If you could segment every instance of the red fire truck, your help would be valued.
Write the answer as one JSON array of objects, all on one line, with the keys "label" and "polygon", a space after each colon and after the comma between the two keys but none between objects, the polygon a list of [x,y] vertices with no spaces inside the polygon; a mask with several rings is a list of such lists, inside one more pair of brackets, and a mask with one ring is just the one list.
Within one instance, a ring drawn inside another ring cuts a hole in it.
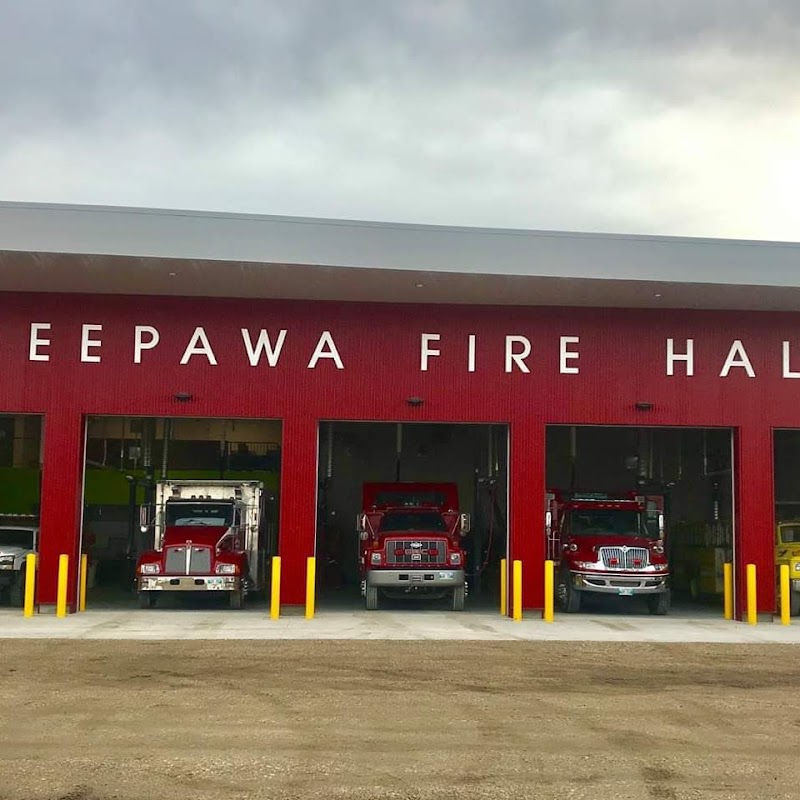
[{"label": "red fire truck", "polygon": [[154,528],[154,548],[142,553],[135,568],[140,607],[152,608],[163,592],[220,592],[228,594],[230,608],[241,608],[246,594],[261,590],[265,585],[267,562],[270,552],[266,527],[263,523],[263,485],[256,481],[205,480],[201,481],[169,480],[156,483],[155,516],[150,518],[151,510],[143,506],[142,533]]},{"label": "red fire truck", "polygon": [[362,511],[358,516],[357,526],[360,539],[361,586],[368,611],[377,609],[380,596],[403,598],[436,598],[451,597],[453,611],[464,610],[467,587],[465,568],[466,556],[461,539],[470,529],[470,516],[459,511],[457,486],[453,483],[407,483],[366,483],[363,487]]},{"label": "red fire truck", "polygon": [[548,490],[546,494],[545,521],[548,555],[556,564],[555,588],[557,603],[562,611],[572,613],[580,610],[582,598],[587,592],[628,597],[645,597],[651,614],[665,615],[670,607],[669,568],[665,548],[664,501],[662,496],[640,494],[634,491],[617,494]]}]

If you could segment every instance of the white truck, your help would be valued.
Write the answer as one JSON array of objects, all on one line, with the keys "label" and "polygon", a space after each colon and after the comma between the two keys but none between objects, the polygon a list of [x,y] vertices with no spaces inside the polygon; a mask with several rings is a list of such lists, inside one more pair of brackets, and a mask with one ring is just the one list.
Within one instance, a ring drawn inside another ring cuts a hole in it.
[{"label": "white truck", "polygon": [[136,569],[137,589],[141,608],[152,608],[163,592],[215,592],[228,594],[230,608],[241,608],[245,596],[265,588],[268,561],[274,550],[274,530],[264,522],[264,485],[257,481],[204,480],[166,480],[156,483],[155,510],[142,507],[141,529],[144,533],[154,528],[154,546],[140,555]]},{"label": "white truck", "polygon": [[0,593],[7,593],[12,606],[23,607],[25,592],[26,559],[28,554],[35,554],[38,548],[39,528],[31,526],[9,525],[0,525]]}]

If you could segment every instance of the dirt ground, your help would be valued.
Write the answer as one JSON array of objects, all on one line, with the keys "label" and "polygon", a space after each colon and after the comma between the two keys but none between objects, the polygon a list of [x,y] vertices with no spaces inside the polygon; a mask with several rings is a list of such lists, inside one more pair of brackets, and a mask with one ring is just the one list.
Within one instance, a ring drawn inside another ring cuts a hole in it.
[{"label": "dirt ground", "polygon": [[4,800],[163,800],[167,798],[426,798],[593,798],[597,800],[701,798],[797,798],[800,793],[800,667],[795,646],[773,646],[451,642],[152,642],[0,640],[0,797]]}]

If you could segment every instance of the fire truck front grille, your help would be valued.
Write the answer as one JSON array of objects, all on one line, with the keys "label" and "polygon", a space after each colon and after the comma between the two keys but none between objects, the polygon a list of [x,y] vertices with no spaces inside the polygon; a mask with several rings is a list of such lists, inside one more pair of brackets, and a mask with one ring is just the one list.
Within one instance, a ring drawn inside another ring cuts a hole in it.
[{"label": "fire truck front grille", "polygon": [[165,556],[164,565],[166,574],[208,574],[211,569],[211,548],[192,546],[187,564],[187,545],[181,546],[172,546],[165,548]]},{"label": "fire truck front grille", "polygon": [[647,548],[635,547],[601,547],[599,550],[599,557],[602,562],[604,567],[609,569],[632,570],[643,569],[649,565],[649,554]]},{"label": "fire truck front grille", "polygon": [[191,551],[189,567],[189,573],[194,574],[206,574],[210,572],[211,568],[211,552],[210,548],[204,547],[192,547]]},{"label": "fire truck front grille", "polygon": [[166,573],[171,574],[185,574],[186,570],[186,546],[173,546],[165,548],[165,559],[164,564]]},{"label": "fire truck front grille", "polygon": [[387,563],[407,565],[423,564],[444,563],[446,559],[446,543],[441,540],[427,540],[410,539],[406,540],[389,540],[386,545],[387,551]]}]

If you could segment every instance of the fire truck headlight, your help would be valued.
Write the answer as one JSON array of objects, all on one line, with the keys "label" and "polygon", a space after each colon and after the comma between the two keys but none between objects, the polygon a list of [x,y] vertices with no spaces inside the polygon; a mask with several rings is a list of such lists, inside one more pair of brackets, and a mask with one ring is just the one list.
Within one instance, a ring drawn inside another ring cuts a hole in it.
[{"label": "fire truck headlight", "polygon": [[653,546],[653,552],[657,554],[662,554],[664,553],[664,549],[663,545],[659,544],[657,544]]},{"label": "fire truck headlight", "polygon": [[800,572],[800,562],[795,562],[793,568],[795,572]]},{"label": "fire truck headlight", "polygon": [[373,565],[380,565],[382,562],[382,553],[377,551],[373,551],[370,556],[370,563]]},{"label": "fire truck headlight", "polygon": [[576,561],[575,566],[579,569],[590,569],[597,568],[598,566],[597,562],[580,561]]},{"label": "fire truck headlight", "polygon": [[220,563],[222,564],[217,564],[215,570],[216,574],[236,574],[237,570],[237,565],[225,563]]},{"label": "fire truck headlight", "polygon": [[457,552],[452,552],[449,559],[451,565],[461,565],[461,554]]},{"label": "fire truck headlight", "polygon": [[160,565],[157,563],[152,563],[148,564],[143,564],[140,569],[141,574],[158,574],[160,571]]}]

